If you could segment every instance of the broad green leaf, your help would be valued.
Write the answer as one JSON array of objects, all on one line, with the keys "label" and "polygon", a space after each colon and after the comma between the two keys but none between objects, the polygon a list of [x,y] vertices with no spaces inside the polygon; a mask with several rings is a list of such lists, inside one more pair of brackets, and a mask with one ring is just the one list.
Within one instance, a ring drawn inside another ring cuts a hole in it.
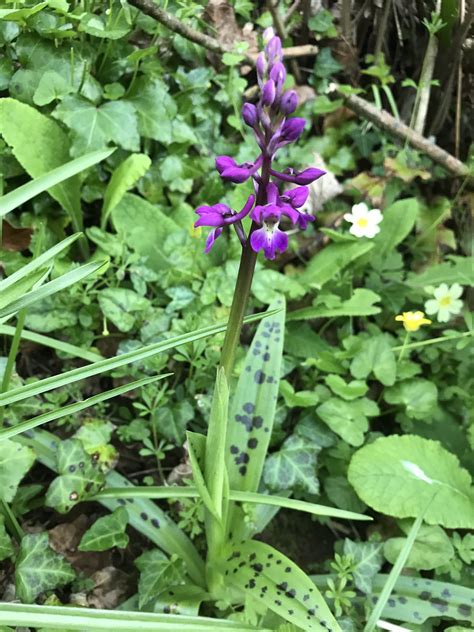
[{"label": "broad green leaf", "polygon": [[319,447],[297,435],[292,435],[284,442],[279,451],[272,454],[266,459],[263,478],[266,486],[273,490],[297,489],[312,494],[319,494],[319,482],[316,475],[316,464]]},{"label": "broad green leaf", "polygon": [[98,296],[99,304],[104,315],[108,319],[122,332],[127,332],[132,329],[139,313],[150,307],[150,301],[146,298],[141,296],[132,290],[125,288],[114,288],[110,287],[101,291]]},{"label": "broad green leaf", "polygon": [[[442,528],[438,526],[423,525],[420,529],[405,566],[408,568],[413,568],[417,570],[431,570],[449,563],[454,556],[454,548],[448,536]],[[384,543],[383,550],[385,557],[393,565],[405,543],[405,538],[401,537],[391,538]]]},{"label": "broad green leaf", "polygon": [[358,589],[367,594],[371,593],[373,579],[380,570],[383,563],[382,544],[375,542],[355,542],[345,537],[343,551],[345,555],[350,555],[356,566],[353,575],[355,584]]},{"label": "broad green leaf", "polygon": [[[271,317],[263,319],[259,325],[247,354],[230,409],[226,453],[230,488],[236,490],[257,491],[272,431],[278,393],[284,333],[285,310],[283,309]],[[271,305],[269,309],[284,307],[283,299],[279,299]]]},{"label": "broad green leaf", "polygon": [[50,104],[53,101],[58,100],[67,95],[75,92],[75,88],[68,79],[57,72],[53,70],[47,70],[42,76],[34,93],[33,98],[35,105],[42,106]]},{"label": "broad green leaf", "polygon": [[125,548],[128,544],[129,538],[125,531],[128,521],[128,517],[127,510],[123,507],[119,507],[109,515],[99,518],[84,534],[78,546],[79,551],[104,551],[114,547]]},{"label": "broad green leaf", "polygon": [[127,19],[125,11],[118,11],[111,20],[104,16],[104,19],[100,14],[92,13],[83,13],[79,22],[78,31],[86,33],[90,35],[101,39],[116,40],[121,38],[128,34],[132,28],[132,26]]},{"label": "broad green leaf", "polygon": [[315,392],[306,390],[296,392],[292,385],[287,380],[281,380],[280,385],[280,393],[283,397],[286,405],[290,408],[299,407],[309,407],[314,406],[319,403],[320,399],[319,395]]},{"label": "broad green leaf", "polygon": [[[52,606],[27,606],[23,604],[9,603],[0,603],[0,623],[10,624],[17,626],[51,628],[59,630],[63,632],[71,630],[82,632],[86,630],[128,632],[155,632],[162,630],[168,632],[209,632],[213,630],[236,632],[245,632],[258,629],[249,625],[228,620],[205,617],[193,617],[182,615],[147,613],[143,612],[120,610],[105,610],[90,608],[83,608]],[[272,632],[267,628],[258,628],[259,632]]]},{"label": "broad green leaf", "polygon": [[176,555],[169,558],[157,549],[153,549],[146,552],[136,559],[135,563],[140,572],[140,578],[138,587],[139,601],[139,607],[140,609],[168,587],[182,583],[185,573],[182,561],[178,559]]},{"label": "broad green leaf", "polygon": [[363,396],[367,393],[368,389],[366,382],[358,380],[353,380],[348,383],[339,375],[331,374],[326,377],[325,380],[326,385],[332,390],[334,394],[346,400],[353,400]]},{"label": "broad green leaf", "polygon": [[386,389],[384,393],[384,398],[388,404],[399,404],[404,405],[407,416],[413,419],[419,419],[429,423],[431,415],[436,410],[438,390],[434,382],[421,378],[412,378],[414,379],[404,380]]},{"label": "broad green leaf", "polygon": [[306,267],[303,273],[298,277],[298,281],[302,284],[317,288],[321,287],[330,280],[338,276],[345,267],[374,248],[374,243],[366,241],[359,241],[351,243],[331,243],[313,257]]},{"label": "broad green leaf", "polygon": [[65,96],[54,112],[54,116],[72,130],[73,140],[71,151],[72,155],[76,156],[86,152],[102,149],[111,142],[129,151],[139,151],[139,140],[137,116],[134,107],[126,101],[112,101],[97,107],[89,101],[76,95]]},{"label": "broad green leaf", "polygon": [[225,582],[249,595],[286,620],[307,631],[315,630],[322,632],[340,632],[340,628],[319,591],[307,575],[291,560],[266,543],[255,541],[247,541],[233,548],[222,567]]},{"label": "broad green leaf", "polygon": [[451,284],[456,283],[463,285],[473,285],[474,277],[473,271],[474,267],[474,257],[449,256],[449,261],[429,267],[421,273],[408,274],[407,282],[410,286],[419,288],[431,285],[437,286],[443,283]]},{"label": "broad green leaf", "polygon": [[[38,178],[65,164],[70,161],[68,136],[57,122],[42,114],[32,107],[26,104],[11,98],[0,99],[0,132],[7,143],[12,149],[14,156],[32,178]],[[80,230],[82,226],[82,213],[80,203],[80,179],[75,175],[65,181],[55,185],[47,191],[69,213],[75,231]]]},{"label": "broad green leaf", "polygon": [[[0,217],[3,216],[37,195],[66,180],[68,180],[79,173],[105,159],[113,153],[116,149],[109,149],[87,154],[64,164],[56,168],[13,190],[0,198]],[[61,242],[63,248],[76,239],[79,235],[74,235]],[[47,253],[43,253],[42,258],[42,262]],[[40,257],[35,260],[37,264]],[[52,252],[53,248],[46,252]]]},{"label": "broad green leaf", "polygon": [[0,562],[6,559],[14,556],[15,552],[12,542],[6,530],[4,520],[4,516],[0,513]]},{"label": "broad green leaf", "polygon": [[56,455],[59,476],[53,480],[46,495],[45,505],[56,509],[59,513],[66,513],[79,502],[96,493],[105,485],[105,477],[98,467],[98,462],[92,458],[84,449],[80,441],[76,439],[68,439],[60,442]]},{"label": "broad green leaf", "polygon": [[104,268],[108,266],[108,261],[101,261],[93,262],[77,267],[55,279],[44,284],[41,287],[31,290],[2,309],[0,309],[0,318],[13,315],[22,309],[35,302],[39,301],[76,283],[93,274],[102,272]]},{"label": "broad green leaf", "polygon": [[151,165],[151,160],[146,154],[132,154],[121,163],[114,171],[104,194],[104,200],[102,209],[101,226],[105,227],[110,214],[120,201],[128,190],[132,188],[141,177],[147,172]]},{"label": "broad green leaf", "polygon": [[380,230],[379,234],[375,236],[374,241],[376,248],[374,261],[377,262],[384,259],[390,251],[394,249],[398,244],[404,240],[414,227],[420,208],[419,201],[415,198],[406,198],[395,202],[383,211],[383,219],[380,225]]},{"label": "broad green leaf", "polygon": [[168,235],[176,233],[180,228],[173,219],[165,215],[158,207],[135,195],[126,193],[111,213],[114,226],[127,245],[147,260],[147,265],[153,270],[160,272],[172,266],[173,262],[168,260],[163,253],[163,244]]},{"label": "broad green leaf", "polygon": [[195,416],[195,410],[188,400],[183,400],[172,404],[172,406],[165,406],[160,408],[159,417],[160,434],[174,444],[180,445],[184,442],[187,425]]},{"label": "broad green leaf", "polygon": [[379,408],[375,402],[367,398],[363,398],[351,401],[346,401],[336,397],[331,397],[322,403],[316,410],[319,417],[328,425],[330,429],[341,437],[347,444],[358,447],[363,444],[365,434],[369,428],[369,424],[368,417],[376,416],[379,412]]},{"label": "broad green leaf", "polygon": [[459,465],[458,458],[446,450],[439,443],[413,435],[393,436],[380,438],[356,452],[349,465],[348,476],[350,482],[361,499],[370,507],[384,514],[400,518],[418,517],[423,508],[429,504],[424,519],[429,525],[439,525],[449,528],[474,528],[474,496],[469,473]]},{"label": "broad green leaf", "polygon": [[0,20],[24,22],[28,18],[48,6],[48,2],[41,2],[30,8],[21,8],[0,9]]},{"label": "broad green leaf", "polygon": [[375,306],[374,303],[380,301],[382,297],[370,290],[361,288],[357,288],[350,299],[343,301],[337,296],[339,304],[329,307],[322,304],[293,311],[288,314],[288,321],[301,320],[305,320],[315,318],[329,318],[343,316],[366,316],[376,314],[381,312],[380,308]]},{"label": "broad green leaf", "polygon": [[25,603],[32,603],[39,594],[67,584],[75,579],[75,573],[70,564],[52,550],[49,545],[48,535],[45,531],[37,534],[28,534],[22,539],[20,552],[16,564],[15,577],[17,596]]},{"label": "broad green leaf", "polygon": [[358,379],[365,379],[372,373],[380,382],[386,386],[390,386],[394,384],[396,377],[396,361],[395,356],[387,339],[383,334],[377,336],[373,336],[363,342],[360,349],[356,354],[351,363],[350,368],[351,374]]},{"label": "broad green leaf", "polygon": [[168,93],[168,89],[166,83],[157,78],[152,79],[144,76],[135,81],[132,91],[128,99],[135,106],[138,116],[138,124],[140,135],[169,145],[172,141],[172,125],[177,113],[177,107],[173,99]]},{"label": "broad green leaf", "polygon": [[[200,339],[225,331],[227,323],[210,326],[171,338],[165,341],[145,346],[139,349],[93,363],[87,366],[72,370],[35,382],[29,383],[4,393],[0,393],[0,406],[4,406],[48,391],[84,379],[136,362],[144,360],[157,354]],[[259,313],[243,319],[245,323],[254,322],[260,319],[267,314]]]},{"label": "broad green leaf", "polygon": [[32,466],[35,460],[35,453],[30,448],[19,445],[9,440],[0,442],[0,499],[8,503],[12,501],[18,488],[19,483]]}]

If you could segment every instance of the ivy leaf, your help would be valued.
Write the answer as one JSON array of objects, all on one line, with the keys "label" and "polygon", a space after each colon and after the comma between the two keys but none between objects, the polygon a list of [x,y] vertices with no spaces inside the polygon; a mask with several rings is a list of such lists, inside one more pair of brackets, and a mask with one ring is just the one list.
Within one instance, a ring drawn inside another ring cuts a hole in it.
[{"label": "ivy leaf", "polygon": [[14,498],[18,488],[19,483],[31,467],[35,460],[35,455],[34,451],[13,441],[7,439],[0,442],[0,498],[5,502],[10,503]]},{"label": "ivy leaf", "polygon": [[114,547],[125,548],[129,542],[129,538],[125,531],[128,521],[128,515],[127,510],[123,507],[119,507],[112,513],[98,519],[84,534],[77,548],[81,551],[104,551]]},{"label": "ivy leaf", "polygon": [[372,581],[381,568],[383,563],[382,544],[373,542],[356,542],[346,538],[344,541],[344,546],[343,550],[345,555],[350,555],[356,565],[354,573],[354,581],[357,588],[366,594],[370,594],[372,590]]},{"label": "ivy leaf", "polygon": [[249,595],[284,619],[309,632],[314,630],[320,632],[340,632],[341,630],[319,591],[309,577],[291,560],[272,547],[262,542],[248,541],[233,549],[223,566],[225,582]]},{"label": "ivy leaf", "polygon": [[182,583],[185,573],[183,561],[174,555],[169,558],[157,549],[153,549],[144,553],[134,561],[140,572],[140,578],[138,587],[139,601],[139,607],[140,609],[160,593],[174,584]]},{"label": "ivy leaf", "polygon": [[99,491],[105,483],[105,476],[99,469],[97,460],[92,459],[85,451],[80,441],[76,439],[68,439],[60,443],[57,450],[57,469],[59,476],[53,480],[47,492],[45,504],[56,509],[59,513],[65,513],[78,503],[89,495],[93,495]]},{"label": "ivy leaf", "polygon": [[191,404],[187,401],[183,400],[170,407],[166,406],[161,408],[157,411],[157,425],[161,435],[170,441],[181,446],[185,438],[187,424],[195,417],[195,412]]},{"label": "ivy leaf", "polygon": [[425,522],[431,525],[439,525],[449,528],[474,528],[474,496],[469,473],[459,465],[458,458],[443,448],[440,443],[412,435],[399,436],[393,435],[389,437],[382,437],[357,451],[350,462],[348,473],[349,481],[361,499],[370,507],[384,514],[400,518],[416,518],[426,506]]},{"label": "ivy leaf", "polygon": [[54,116],[70,128],[73,134],[73,144],[71,150],[72,155],[76,156],[106,147],[110,142],[130,151],[138,151],[140,143],[138,131],[138,122],[136,113],[132,104],[124,100],[109,102],[97,107],[82,97],[71,95],[64,98],[54,111]]},{"label": "ivy leaf", "polygon": [[22,539],[20,552],[16,564],[15,576],[17,596],[24,603],[33,603],[35,599],[40,593],[63,586],[75,579],[75,573],[70,564],[52,550],[49,545],[48,533],[44,532],[39,534],[29,534]]},{"label": "ivy leaf", "polygon": [[146,298],[141,296],[132,290],[124,288],[106,288],[100,292],[98,299],[102,311],[105,317],[111,321],[121,332],[129,332],[133,327],[137,318],[137,313],[147,309],[150,305],[150,301]]},{"label": "ivy leaf", "polygon": [[[454,548],[448,536],[442,528],[437,526],[422,525],[405,564],[405,568],[412,568],[418,570],[431,570],[449,563],[452,559],[454,555]],[[394,564],[401,550],[405,544],[405,538],[401,537],[391,538],[384,543],[384,554],[386,558],[390,563]]]},{"label": "ivy leaf", "polygon": [[319,494],[319,482],[316,475],[316,465],[319,448],[301,436],[291,435],[283,444],[281,449],[267,458],[264,469],[264,481],[267,486],[276,491],[298,488],[312,494]]},{"label": "ivy leaf", "polygon": [[53,101],[61,98],[75,91],[74,88],[66,78],[54,70],[49,70],[42,75],[38,85],[33,96],[33,100],[36,105],[41,106],[47,105]]},{"label": "ivy leaf", "polygon": [[4,560],[13,556],[15,552],[12,542],[6,530],[4,522],[4,518],[3,514],[0,514],[0,562]]},{"label": "ivy leaf", "polygon": [[135,81],[133,89],[128,99],[134,106],[138,115],[138,123],[140,135],[169,145],[172,141],[173,121],[177,113],[177,107],[173,99],[169,94],[166,84],[157,78],[151,80],[147,77],[142,77]]},{"label": "ivy leaf", "polygon": [[394,384],[396,377],[396,361],[395,356],[386,337],[382,334],[370,338],[366,340],[351,362],[350,369],[352,375],[358,379],[364,379],[368,377],[372,372],[378,380],[386,386],[390,386]]},{"label": "ivy leaf", "polygon": [[329,427],[334,432],[350,445],[358,447],[363,443],[365,434],[369,428],[368,417],[376,416],[379,411],[377,404],[373,401],[367,398],[358,399],[350,402],[335,397],[331,397],[321,404],[317,409],[317,414]]},{"label": "ivy leaf", "polygon": [[415,379],[405,380],[387,389],[384,394],[385,401],[390,404],[401,404],[405,406],[405,411],[408,417],[428,421],[427,417],[435,410],[437,403],[437,397],[438,391],[436,385],[431,381],[420,378]]}]

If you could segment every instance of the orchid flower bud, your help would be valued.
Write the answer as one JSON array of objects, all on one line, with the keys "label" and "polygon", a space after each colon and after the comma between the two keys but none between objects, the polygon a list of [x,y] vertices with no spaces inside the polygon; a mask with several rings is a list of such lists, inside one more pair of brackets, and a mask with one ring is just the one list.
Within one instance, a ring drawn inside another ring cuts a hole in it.
[{"label": "orchid flower bud", "polygon": [[255,127],[257,123],[258,119],[257,109],[255,105],[249,103],[245,103],[242,108],[242,117],[245,123],[250,127]]},{"label": "orchid flower bud", "polygon": [[262,101],[264,105],[271,106],[275,99],[276,93],[276,89],[274,81],[270,79],[265,84],[263,88],[262,95]]},{"label": "orchid flower bud", "polygon": [[296,110],[298,103],[298,99],[297,95],[295,91],[286,91],[283,95],[280,102],[280,109],[282,113],[286,116],[290,115]]}]

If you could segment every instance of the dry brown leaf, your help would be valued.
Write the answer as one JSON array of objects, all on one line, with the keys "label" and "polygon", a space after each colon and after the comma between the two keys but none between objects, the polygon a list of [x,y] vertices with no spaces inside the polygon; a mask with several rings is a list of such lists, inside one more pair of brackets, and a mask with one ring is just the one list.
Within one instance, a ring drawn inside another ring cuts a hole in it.
[{"label": "dry brown leaf", "polygon": [[2,221],[2,248],[11,251],[21,251],[25,250],[29,247],[33,230],[30,228],[17,228],[12,226],[5,220]]}]

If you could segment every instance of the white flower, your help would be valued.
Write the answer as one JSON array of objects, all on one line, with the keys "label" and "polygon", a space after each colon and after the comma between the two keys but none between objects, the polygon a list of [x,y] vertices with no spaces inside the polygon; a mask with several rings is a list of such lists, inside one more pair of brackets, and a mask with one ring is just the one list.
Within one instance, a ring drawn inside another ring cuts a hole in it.
[{"label": "white flower", "polygon": [[431,315],[436,314],[438,322],[448,322],[453,315],[459,314],[463,306],[463,302],[459,298],[463,292],[463,287],[455,282],[450,288],[445,282],[433,291],[434,299],[426,300],[425,307],[426,313]]},{"label": "white flower", "polygon": [[349,232],[357,237],[362,237],[373,238],[380,230],[379,225],[383,218],[380,209],[373,209],[369,210],[368,206],[363,202],[352,206],[352,213],[347,213],[344,215],[344,219],[352,224]]}]

